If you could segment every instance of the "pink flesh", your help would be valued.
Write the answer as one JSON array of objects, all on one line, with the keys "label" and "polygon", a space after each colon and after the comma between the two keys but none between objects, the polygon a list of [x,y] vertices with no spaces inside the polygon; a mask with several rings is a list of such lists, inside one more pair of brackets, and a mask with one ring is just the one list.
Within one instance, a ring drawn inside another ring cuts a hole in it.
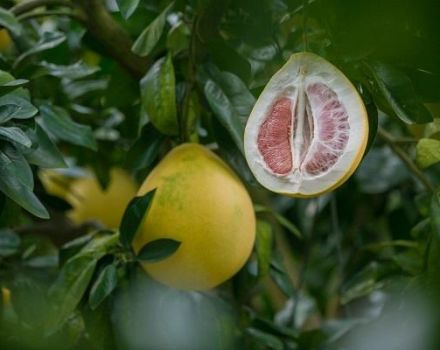
[{"label": "pink flesh", "polygon": [[307,93],[312,109],[316,113],[317,119],[317,126],[319,138],[314,146],[313,152],[308,158],[308,160],[304,167],[309,174],[313,175],[317,175],[326,171],[334,165],[342,154],[347,144],[348,140],[350,127],[348,121],[348,115],[345,108],[338,99],[337,94],[322,83],[315,83],[308,86]]},{"label": "pink flesh", "polygon": [[[295,130],[293,111],[291,98],[283,97],[279,98],[274,104],[271,111],[262,124],[259,131],[257,142],[259,150],[266,164],[274,174],[284,176],[292,172],[294,167],[292,149],[291,145],[297,134],[301,133],[303,140],[299,150],[300,154],[295,167],[311,175],[316,176],[329,170],[337,161],[342,154],[348,142],[350,128],[346,109],[339,100],[335,92],[323,83],[313,83],[306,88],[304,96],[305,106],[303,126],[303,130]],[[315,128],[317,137],[313,137]]]},{"label": "pink flesh", "polygon": [[270,113],[266,118],[260,128],[257,142],[259,151],[268,167],[277,175],[286,175],[292,170],[293,164],[291,145],[292,111],[292,103],[290,99],[285,97],[282,97],[275,102]]}]

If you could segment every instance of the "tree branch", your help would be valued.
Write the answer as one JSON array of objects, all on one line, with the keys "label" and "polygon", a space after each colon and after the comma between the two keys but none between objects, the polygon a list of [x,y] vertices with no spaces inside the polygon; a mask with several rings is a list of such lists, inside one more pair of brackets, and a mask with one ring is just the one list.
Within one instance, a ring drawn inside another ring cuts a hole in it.
[{"label": "tree branch", "polygon": [[411,159],[405,151],[399,146],[396,143],[394,136],[393,136],[381,128],[378,128],[378,135],[389,145],[392,150],[405,164],[408,168],[420,181],[429,192],[434,192],[435,190],[433,186],[427,178]]},{"label": "tree branch", "polygon": [[86,20],[85,24],[90,33],[95,39],[101,43],[109,55],[113,58],[122,66],[126,69],[136,78],[141,78],[145,73],[152,61],[148,58],[142,58],[134,54],[131,50],[133,43],[129,35],[112,17],[107,10],[102,0],[77,0],[76,2],[84,14]]}]

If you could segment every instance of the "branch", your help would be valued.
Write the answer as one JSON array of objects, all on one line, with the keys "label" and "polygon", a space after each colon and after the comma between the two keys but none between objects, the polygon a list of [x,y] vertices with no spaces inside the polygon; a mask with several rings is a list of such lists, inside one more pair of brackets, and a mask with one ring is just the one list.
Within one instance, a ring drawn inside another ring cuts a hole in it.
[{"label": "branch", "polygon": [[405,164],[408,168],[420,181],[429,192],[434,192],[435,190],[433,186],[427,178],[423,173],[416,165],[408,155],[401,147],[397,145],[394,136],[393,136],[381,128],[378,128],[378,135],[389,145],[392,150]]},{"label": "branch", "polygon": [[18,4],[11,8],[11,12],[16,16],[18,16],[33,10],[39,7],[46,6],[54,5],[70,7],[74,7],[74,5],[68,0],[31,0]]},{"label": "branch", "polygon": [[131,50],[133,43],[128,33],[114,20],[105,7],[103,0],[76,0],[77,4],[84,14],[86,19],[85,24],[91,35],[104,47],[108,54],[118,62],[122,66],[126,69],[136,78],[140,78],[144,75],[151,63],[151,60],[147,58],[142,58],[134,54]]}]

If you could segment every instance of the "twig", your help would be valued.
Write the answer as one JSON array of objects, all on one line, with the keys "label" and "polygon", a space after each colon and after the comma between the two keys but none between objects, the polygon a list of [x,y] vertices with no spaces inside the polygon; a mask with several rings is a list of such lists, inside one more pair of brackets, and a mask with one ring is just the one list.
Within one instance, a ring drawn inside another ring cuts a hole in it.
[{"label": "twig", "polygon": [[378,135],[389,145],[392,150],[405,164],[408,168],[419,180],[428,191],[429,192],[434,192],[435,190],[433,186],[423,173],[416,165],[411,159],[408,155],[401,147],[397,145],[394,136],[393,136],[381,128],[378,128]]},{"label": "twig", "polygon": [[68,0],[31,0],[16,5],[9,10],[16,16],[18,16],[31,11],[39,7],[46,6],[54,5],[70,7],[74,7],[74,4],[72,3]]}]

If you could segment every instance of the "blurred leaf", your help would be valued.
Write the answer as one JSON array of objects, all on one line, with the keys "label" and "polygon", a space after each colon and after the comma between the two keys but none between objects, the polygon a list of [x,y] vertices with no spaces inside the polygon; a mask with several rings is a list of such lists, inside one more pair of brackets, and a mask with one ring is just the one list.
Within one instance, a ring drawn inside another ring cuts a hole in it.
[{"label": "blurred leaf", "polygon": [[418,166],[423,169],[427,168],[436,163],[440,162],[440,141],[438,140],[426,138],[423,138],[418,141],[416,148],[416,161]]},{"label": "blurred leaf", "polygon": [[171,56],[169,54],[166,58],[162,58],[153,65],[141,81],[142,104],[146,111],[151,122],[158,130],[167,135],[176,135],[179,131],[179,126],[177,116],[176,101],[175,82],[174,69]]},{"label": "blurred leaf", "polygon": [[9,165],[11,169],[11,172],[13,172],[21,184],[31,190],[34,188],[34,180],[32,170],[30,166],[26,160],[21,152],[12,146],[9,146],[4,148],[5,153],[11,162]]},{"label": "blurred leaf", "polygon": [[29,100],[22,96],[14,92],[0,97],[0,124],[12,119],[27,119],[33,117],[38,112],[37,108],[30,103]]},{"label": "blurred leaf", "polygon": [[62,168],[67,166],[61,153],[50,139],[44,130],[37,124],[35,124],[35,129],[33,130],[31,129],[27,130],[27,134],[31,139],[33,143],[37,145],[36,149],[34,149],[30,152],[26,153],[25,154],[26,159],[31,163],[43,168]]},{"label": "blurred leaf", "polygon": [[64,91],[68,95],[71,100],[77,99],[93,93],[94,94],[101,93],[107,89],[108,85],[108,78],[96,80],[86,80],[70,81],[63,84]]},{"label": "blurred leaf", "polygon": [[167,36],[166,46],[169,51],[174,55],[188,48],[190,43],[190,31],[188,27],[185,23],[181,22],[173,27],[172,27]]},{"label": "blurred leaf", "polygon": [[90,127],[88,126],[76,123],[71,119],[66,110],[60,107],[49,105],[42,105],[40,108],[41,115],[44,128],[48,130],[52,134],[58,138],[67,142],[89,148],[93,150],[97,150],[97,145]]},{"label": "blurred leaf", "polygon": [[150,167],[153,163],[157,157],[159,152],[160,148],[164,141],[164,136],[155,129],[151,124],[147,124],[143,129],[141,134],[134,144],[132,146],[128,152],[126,159],[127,166],[135,170],[144,169]]},{"label": "blurred leaf", "polygon": [[47,331],[50,334],[56,331],[66,322],[82,298],[89,284],[94,272],[96,264],[98,260],[96,257],[88,255],[73,256],[63,267],[57,279],[52,286],[50,290],[50,297],[55,307],[54,313],[49,322]]},{"label": "blurred leaf", "polygon": [[430,211],[431,225],[435,235],[439,238],[440,238],[440,190],[437,190],[433,195],[432,197]]},{"label": "blurred leaf", "polygon": [[266,349],[268,349],[283,350],[284,348],[283,342],[275,336],[257,329],[253,328],[247,328],[246,331],[247,334],[252,337],[257,344],[261,345]]},{"label": "blurred leaf", "polygon": [[120,12],[124,18],[124,19],[128,19],[135,11],[137,8],[140,2],[140,0],[116,0],[117,3],[119,8]]},{"label": "blurred leaf", "polygon": [[37,74],[46,74],[60,78],[64,79],[68,79],[72,80],[79,79],[86,77],[95,73],[101,68],[89,66],[80,61],[70,65],[58,65],[47,62],[43,62],[39,65],[43,68]]},{"label": "blurred leaf", "polygon": [[0,232],[0,257],[6,257],[16,254],[20,246],[21,241],[19,236],[16,233],[9,229],[1,229]]},{"label": "blurred leaf", "polygon": [[270,275],[272,279],[284,294],[285,296],[289,298],[295,295],[295,290],[291,280],[286,271],[280,256],[275,254],[272,257],[270,268]]},{"label": "blurred leaf", "polygon": [[174,4],[174,1],[169,4],[155,20],[153,20],[137,39],[132,47],[132,51],[136,54],[140,56],[145,56],[149,55],[159,40],[162,34],[166,21],[166,17],[168,13]]},{"label": "blurred leaf", "polygon": [[5,139],[17,144],[19,144],[27,148],[31,147],[32,143],[30,139],[28,137],[25,132],[23,132],[20,128],[16,127],[0,127],[0,139]]},{"label": "blurred leaf", "polygon": [[237,114],[234,110],[233,105],[219,85],[217,85],[213,80],[208,80],[205,85],[204,89],[205,95],[210,106],[216,116],[220,122],[229,132],[238,149],[244,154],[243,143],[244,128]]},{"label": "blurred leaf", "polygon": [[165,259],[175,253],[180,246],[182,242],[171,239],[159,239],[150,242],[143,246],[137,255],[137,260],[144,262],[157,262]]},{"label": "blurred leaf", "polygon": [[48,219],[49,215],[47,211],[31,190],[20,182],[19,178],[15,172],[16,168],[12,166],[13,162],[6,154],[0,151],[0,191],[31,213],[38,217]]},{"label": "blurred leaf", "polygon": [[9,11],[1,7],[0,8],[0,26],[4,27],[16,35],[20,35],[21,33],[22,28],[20,23],[13,14]]},{"label": "blurred leaf", "polygon": [[[15,80],[11,80],[3,83],[2,81],[0,84],[0,97],[13,91],[29,82],[29,80],[23,79],[19,79]],[[3,80],[0,76],[0,81]],[[4,72],[1,72],[0,70],[0,74]]]},{"label": "blurred leaf", "polygon": [[130,247],[134,237],[136,234],[141,224],[148,214],[148,211],[151,206],[155,194],[155,190],[153,190],[140,197],[136,197],[130,201],[124,213],[119,230],[120,230],[120,241],[126,248]]},{"label": "blurred leaf", "polygon": [[91,309],[94,310],[99,306],[106,297],[110,295],[115,288],[116,288],[118,279],[116,266],[114,264],[110,264],[103,269],[94,283],[90,291],[89,298],[89,304]]},{"label": "blurred leaf", "polygon": [[43,33],[40,39],[32,48],[25,52],[20,55],[16,60],[13,67],[17,67],[20,64],[27,58],[38,53],[51,49],[63,43],[67,39],[63,33],[54,31],[44,32]]},{"label": "blurred leaf", "polygon": [[400,118],[403,122],[411,124],[414,123],[427,123],[432,121],[432,117],[427,109],[418,98],[410,79],[403,73],[397,69],[389,65],[378,62],[366,64],[373,77],[382,96],[386,101],[396,116]]},{"label": "blurred leaf", "polygon": [[258,272],[260,278],[266,276],[269,271],[271,255],[272,251],[273,237],[272,228],[270,224],[266,222],[261,220],[257,220],[256,240],[255,244],[255,248],[257,256],[258,266]]},{"label": "blurred leaf", "polygon": [[274,216],[274,217],[282,227],[283,227],[298,238],[302,239],[302,235],[300,230],[291,222],[286,218],[280,214],[274,211],[267,207],[258,204],[254,204],[254,209],[256,213],[264,212],[269,213]]}]

